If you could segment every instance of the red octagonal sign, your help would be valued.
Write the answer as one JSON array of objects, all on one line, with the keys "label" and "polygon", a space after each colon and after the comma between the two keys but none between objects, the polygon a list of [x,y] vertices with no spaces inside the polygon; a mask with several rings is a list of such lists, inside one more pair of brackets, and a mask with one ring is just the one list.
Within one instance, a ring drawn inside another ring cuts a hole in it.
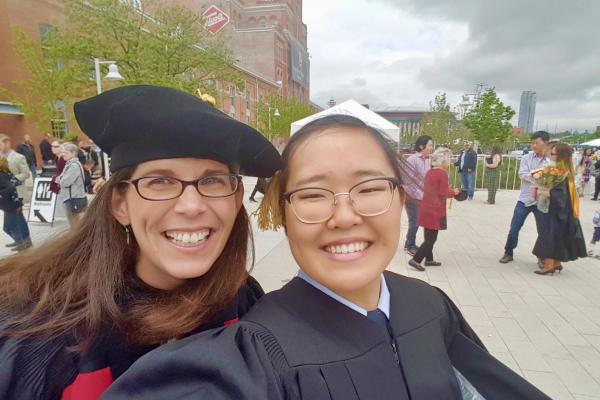
[{"label": "red octagonal sign", "polygon": [[214,5],[212,5],[202,14],[205,19],[205,26],[211,33],[216,34],[228,24],[231,18],[224,12]]}]

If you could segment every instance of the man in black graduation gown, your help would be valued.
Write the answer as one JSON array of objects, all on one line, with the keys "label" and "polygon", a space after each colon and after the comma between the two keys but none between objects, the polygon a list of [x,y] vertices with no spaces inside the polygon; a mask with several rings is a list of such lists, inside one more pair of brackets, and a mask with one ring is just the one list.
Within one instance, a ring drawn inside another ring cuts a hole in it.
[{"label": "man in black graduation gown", "polygon": [[[370,319],[337,300],[304,279],[297,277],[281,289],[267,295],[235,326],[199,334],[157,349],[141,359],[111,387],[103,399],[235,399],[262,400],[266,399],[357,400],[395,399],[428,400],[440,399],[535,400],[549,398],[489,354],[453,303],[439,290],[421,281],[384,271],[385,282],[389,290],[389,320],[387,332]],[[473,386],[478,393],[470,397],[463,397],[462,382]]]}]

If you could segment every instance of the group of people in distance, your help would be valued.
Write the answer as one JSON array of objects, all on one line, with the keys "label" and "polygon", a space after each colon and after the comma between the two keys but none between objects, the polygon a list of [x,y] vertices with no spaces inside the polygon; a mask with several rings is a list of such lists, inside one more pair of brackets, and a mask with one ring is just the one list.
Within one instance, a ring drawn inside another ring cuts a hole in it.
[{"label": "group of people in distance", "polygon": [[[171,399],[311,399],[418,399],[549,399],[542,392],[490,355],[453,302],[440,290],[421,281],[386,271],[400,240],[400,218],[405,200],[403,164],[382,133],[353,117],[335,114],[313,121],[294,134],[281,155],[259,132],[229,117],[194,96],[166,88],[141,85],[115,89],[75,104],[74,112],[81,129],[111,156],[111,176],[79,222],[65,235],[24,254],[0,260],[0,398],[13,399]],[[251,229],[243,203],[244,187],[239,175],[272,178],[259,209],[259,226],[284,229],[300,272],[282,288],[266,295],[247,271]],[[438,152],[439,158],[436,175],[443,176],[449,157]]]}]

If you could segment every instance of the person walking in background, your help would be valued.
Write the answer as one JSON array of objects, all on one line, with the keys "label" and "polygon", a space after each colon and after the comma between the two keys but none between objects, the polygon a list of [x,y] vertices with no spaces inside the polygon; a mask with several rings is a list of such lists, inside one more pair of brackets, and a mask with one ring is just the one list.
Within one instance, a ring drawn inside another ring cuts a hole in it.
[{"label": "person walking in background", "polygon": [[61,174],[57,177],[56,181],[60,187],[60,197],[65,207],[68,220],[70,225],[77,221],[80,214],[84,211],[87,206],[87,202],[84,173],[83,167],[78,159],[79,147],[72,143],[66,143],[62,145],[62,157],[66,162],[64,169]]},{"label": "person walking in background", "polygon": [[541,275],[552,274],[563,269],[561,262],[572,261],[587,255],[584,237],[579,220],[579,198],[576,193],[574,179],[575,175],[573,166],[571,162],[573,150],[568,144],[559,143],[554,146],[550,154],[550,159],[559,167],[566,168],[567,176],[563,181],[548,191],[542,190],[538,192],[538,196],[549,196],[549,207],[547,227],[539,234],[532,253],[543,261],[542,269],[533,272]]},{"label": "person walking in background", "polygon": [[417,138],[415,145],[415,153],[406,158],[406,167],[403,171],[403,188],[405,192],[405,206],[409,225],[404,246],[404,250],[413,257],[416,253],[418,249],[416,243],[416,236],[418,229],[418,223],[417,223],[421,201],[423,197],[423,183],[427,172],[431,167],[429,157],[433,150],[433,142],[430,136],[424,135]]},{"label": "person walking in background", "polygon": [[583,193],[584,171],[582,160],[583,160],[583,151],[579,149],[574,149],[572,160],[572,163],[574,167],[575,173],[575,186],[577,192],[581,197]]},{"label": "person walking in background", "polygon": [[32,144],[30,135],[26,134],[24,137],[24,142],[17,147],[16,151],[21,154],[25,157],[30,170],[32,179],[35,180],[37,173],[37,162],[34,148]]},{"label": "person walking in background", "polygon": [[591,178],[591,170],[593,166],[592,155],[593,153],[591,148],[588,148],[583,151],[583,154],[579,163],[580,167],[579,166],[581,176],[578,188],[578,193],[580,197],[583,197],[586,191],[586,189]]},{"label": "person walking in background", "polygon": [[600,242],[600,209],[596,209],[592,222],[594,226],[594,229],[591,242],[592,248],[588,252],[588,256],[592,256],[595,258],[600,258],[600,249],[597,249],[597,243]]},{"label": "person walking in background", "polygon": [[40,151],[42,158],[43,164],[44,166],[53,165],[55,160],[55,156],[52,150],[52,146],[49,140],[52,140],[52,136],[50,134],[46,134],[42,140],[39,145]]},{"label": "person walking in background", "polygon": [[488,199],[485,204],[495,204],[495,198],[496,194],[499,184],[500,168],[502,161],[502,150],[500,146],[496,145],[492,149],[490,157],[485,159],[485,167],[486,165],[485,176],[486,186],[488,190]]},{"label": "person walking in background", "polygon": [[467,192],[468,200],[472,200],[474,196],[475,182],[475,173],[477,165],[477,153],[474,151],[470,142],[465,142],[463,150],[460,154],[456,163],[455,164],[459,169],[461,179],[462,189]]},{"label": "person walking in background", "polygon": [[4,223],[3,230],[15,241],[6,245],[6,247],[12,248],[12,251],[22,251],[32,246],[29,229],[22,211],[23,202],[18,196],[14,182],[14,177],[9,170],[8,161],[5,157],[1,156],[0,159],[0,208],[4,213]]},{"label": "person walking in background", "polygon": [[264,195],[267,187],[268,186],[268,182],[266,178],[257,178],[257,181],[253,190],[249,198],[249,201],[254,202],[258,201],[253,197],[256,195],[257,191],[258,192]]},{"label": "person walking in background", "polygon": [[433,248],[438,236],[438,231],[447,229],[446,210],[446,199],[451,198],[458,194],[460,190],[449,187],[448,170],[452,154],[450,150],[446,148],[437,148],[431,156],[431,163],[432,169],[428,171],[425,177],[423,200],[422,200],[419,212],[418,225],[424,228],[424,242],[413,257],[407,264],[420,271],[426,270],[420,263],[425,259],[425,266],[441,266],[440,262],[434,261],[433,256]]},{"label": "person walking in background", "polygon": [[577,184],[576,186],[579,197],[583,197],[585,193],[591,178],[591,171],[593,166],[592,155],[592,148],[588,148],[584,149],[580,159],[579,160],[579,167],[575,164],[575,170],[577,175]]},{"label": "person walking in background", "polygon": [[31,175],[31,173],[26,159],[23,155],[12,150],[11,141],[10,137],[4,134],[0,134],[0,144],[2,153],[7,159],[9,169],[16,179],[15,183],[17,187],[17,192],[20,198],[23,199],[27,193],[24,183]]},{"label": "person walking in background", "polygon": [[521,187],[519,197],[515,206],[503,255],[499,262],[504,264],[513,261],[514,250],[517,246],[519,233],[526,219],[530,213],[534,214],[538,236],[540,235],[544,228],[548,216],[537,209],[537,201],[534,193],[536,189],[535,185],[535,181],[531,175],[534,170],[544,167],[547,161],[546,153],[549,140],[549,133],[545,131],[537,131],[531,135],[531,142],[532,152],[523,156],[521,160],[518,174],[521,181]]},{"label": "person walking in background", "polygon": [[58,195],[60,192],[60,186],[56,181],[57,177],[63,172],[66,162],[63,157],[62,146],[62,141],[58,139],[52,140],[51,148],[54,155],[54,164],[56,165],[56,169],[54,174],[51,179],[50,190],[54,193]]},{"label": "person walking in background", "polygon": [[592,198],[594,201],[598,200],[598,196],[600,193],[600,157],[598,157],[598,152],[596,152],[596,159],[593,164],[593,168],[592,169],[591,174],[594,178],[594,194]]}]

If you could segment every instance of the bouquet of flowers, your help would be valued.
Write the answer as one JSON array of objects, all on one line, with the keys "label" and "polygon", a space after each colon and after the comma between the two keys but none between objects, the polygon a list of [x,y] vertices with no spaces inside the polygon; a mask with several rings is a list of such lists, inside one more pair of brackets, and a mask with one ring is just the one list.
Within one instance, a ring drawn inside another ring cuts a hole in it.
[{"label": "bouquet of flowers", "polygon": [[549,209],[549,196],[539,196],[538,190],[541,189],[549,191],[564,181],[568,174],[568,170],[562,162],[556,165],[551,165],[532,171],[532,176],[536,184],[535,190],[536,192],[534,196],[537,200],[537,207],[542,212],[547,213]]}]

